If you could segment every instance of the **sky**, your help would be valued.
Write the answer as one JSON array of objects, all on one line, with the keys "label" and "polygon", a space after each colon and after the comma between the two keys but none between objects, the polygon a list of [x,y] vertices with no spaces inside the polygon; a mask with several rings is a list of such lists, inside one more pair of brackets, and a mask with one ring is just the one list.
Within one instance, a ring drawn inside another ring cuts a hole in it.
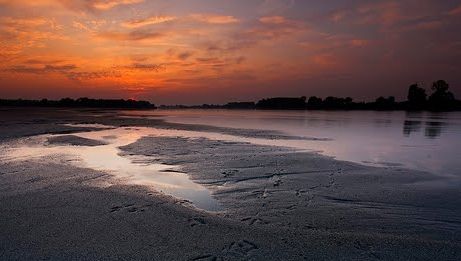
[{"label": "sky", "polygon": [[233,101],[255,101],[267,97],[286,96],[353,97],[355,101],[372,100],[379,96],[394,96],[399,100],[405,99],[408,86],[416,82],[423,84],[429,91],[432,81],[446,79],[457,98],[461,98],[461,1],[413,0],[390,1],[334,0],[321,1],[307,0],[33,0],[0,0],[0,98],[56,99],[66,97],[117,98],[149,100],[157,104],[186,104],[223,103]]}]

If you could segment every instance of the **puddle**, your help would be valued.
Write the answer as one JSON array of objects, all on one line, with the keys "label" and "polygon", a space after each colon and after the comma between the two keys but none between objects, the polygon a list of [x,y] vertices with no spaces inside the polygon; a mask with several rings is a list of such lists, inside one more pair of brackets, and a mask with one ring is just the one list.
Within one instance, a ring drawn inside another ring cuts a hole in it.
[{"label": "puddle", "polygon": [[155,190],[181,199],[185,199],[192,202],[195,207],[209,211],[219,211],[223,209],[212,196],[209,190],[203,186],[192,181],[186,173],[175,172],[174,166],[156,163],[154,158],[150,157],[128,156],[121,156],[118,147],[124,146],[132,143],[144,136],[155,135],[155,129],[145,128],[118,128],[89,132],[71,134],[79,137],[103,141],[107,145],[93,146],[75,146],[63,144],[48,144],[47,140],[51,137],[64,136],[62,135],[42,135],[22,140],[9,148],[7,157],[11,160],[22,160],[34,158],[41,158],[52,155],[65,155],[70,157],[70,163],[80,167],[85,167],[110,173],[127,181],[132,184],[152,186]]}]

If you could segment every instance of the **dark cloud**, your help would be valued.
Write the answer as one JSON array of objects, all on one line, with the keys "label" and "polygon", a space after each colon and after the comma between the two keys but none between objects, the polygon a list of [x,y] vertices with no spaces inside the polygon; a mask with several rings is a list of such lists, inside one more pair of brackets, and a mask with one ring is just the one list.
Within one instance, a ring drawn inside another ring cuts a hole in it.
[{"label": "dark cloud", "polygon": [[20,73],[44,74],[55,72],[66,72],[71,71],[78,68],[77,67],[77,66],[72,64],[64,65],[52,65],[49,64],[39,67],[28,66],[22,65],[13,66],[5,70],[9,72]]},{"label": "dark cloud", "polygon": [[58,0],[62,5],[72,10],[79,11],[91,11],[91,12],[108,10],[118,6],[129,5],[136,4],[144,2],[144,0]]},{"label": "dark cloud", "polygon": [[98,71],[77,71],[78,67],[75,64],[57,65],[48,64],[41,67],[33,66],[19,65],[11,67],[4,71],[16,73],[38,74],[42,74],[57,73],[63,75],[69,79],[75,81],[88,80],[102,78],[116,78],[121,77],[120,71],[114,68],[114,69]]},{"label": "dark cloud", "polygon": [[167,36],[168,35],[164,33],[145,31],[133,31],[128,33],[120,32],[103,32],[98,34],[98,37],[111,40],[126,41],[133,41],[152,40],[157,40],[163,38]]},{"label": "dark cloud", "polygon": [[132,65],[127,67],[127,68],[132,69],[149,71],[153,71],[157,72],[165,69],[165,65],[161,64],[149,64],[137,63],[133,63]]},{"label": "dark cloud", "polygon": [[193,52],[185,51],[186,52],[182,52],[177,55],[177,58],[181,60],[186,60],[192,56],[193,54]]},{"label": "dark cloud", "polygon": [[64,62],[63,60],[49,60],[33,59],[29,59],[25,61],[26,64],[37,65],[56,64],[58,64]]},{"label": "dark cloud", "polygon": [[66,71],[65,76],[72,80],[79,81],[96,79],[103,78],[119,78],[123,76],[119,70],[112,69],[114,70],[90,71],[73,71],[67,72]]}]

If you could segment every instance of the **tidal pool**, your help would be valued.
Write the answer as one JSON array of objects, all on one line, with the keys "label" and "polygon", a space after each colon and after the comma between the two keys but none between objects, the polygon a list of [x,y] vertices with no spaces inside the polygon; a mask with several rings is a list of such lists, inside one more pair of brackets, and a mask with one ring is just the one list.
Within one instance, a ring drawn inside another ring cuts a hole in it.
[{"label": "tidal pool", "polygon": [[[141,137],[155,134],[157,130],[148,128],[114,128],[96,131],[71,134],[78,137],[101,141],[106,144],[97,146],[78,146],[66,144],[49,144],[49,139],[67,135],[42,135],[24,139],[9,144],[1,150],[6,151],[4,160],[13,160],[17,161],[34,159],[43,160],[50,156],[66,157],[69,163],[79,167],[83,167],[106,172],[131,184],[150,186],[157,191],[182,199],[188,200],[197,208],[209,211],[219,211],[223,209],[212,196],[210,191],[205,187],[192,181],[187,174],[175,170],[175,166],[161,164],[153,157],[133,155],[123,155],[119,148],[137,141]],[[110,126],[99,126],[106,128]]]}]

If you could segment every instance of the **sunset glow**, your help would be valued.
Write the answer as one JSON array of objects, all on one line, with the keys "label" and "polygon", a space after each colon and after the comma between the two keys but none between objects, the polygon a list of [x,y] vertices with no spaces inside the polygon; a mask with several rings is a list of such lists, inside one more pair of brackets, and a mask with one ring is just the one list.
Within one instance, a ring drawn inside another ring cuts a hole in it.
[{"label": "sunset glow", "polygon": [[409,83],[422,82],[428,86],[433,80],[446,79],[455,95],[461,96],[461,4],[457,1],[408,0],[400,1],[346,1],[254,0],[230,0],[216,1],[208,0],[172,1],[156,0],[20,0],[12,1],[0,0],[0,96],[7,98],[33,98],[92,97],[145,99],[160,104],[174,104],[219,103],[237,100],[255,100],[270,96],[332,95],[353,97],[359,100],[375,99],[377,95],[393,95],[400,99],[405,97]]}]

